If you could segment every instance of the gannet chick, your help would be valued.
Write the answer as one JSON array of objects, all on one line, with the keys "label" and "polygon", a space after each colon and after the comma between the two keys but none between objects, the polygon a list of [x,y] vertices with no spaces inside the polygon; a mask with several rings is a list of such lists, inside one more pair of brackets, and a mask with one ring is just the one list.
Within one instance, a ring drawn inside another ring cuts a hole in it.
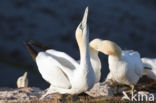
[{"label": "gannet chick", "polygon": [[24,73],[24,74],[17,79],[17,87],[20,88],[24,87],[24,88],[28,87],[28,83],[27,72]]},{"label": "gannet chick", "polygon": [[134,90],[134,85],[136,85],[140,77],[143,75],[144,71],[143,65],[140,56],[140,55],[136,50],[135,52],[130,50],[122,51],[122,49],[115,43],[111,41],[107,40],[101,40],[101,44],[100,42],[98,48],[100,49],[98,50],[107,55],[108,55],[108,59],[110,74],[108,77],[109,78],[111,78],[117,82],[121,84],[125,84],[130,86],[132,91]]},{"label": "gannet chick", "polygon": [[152,79],[156,80],[156,59],[152,58],[143,58],[141,59],[142,61],[145,69],[146,68],[151,68],[151,71],[150,69],[146,69],[144,73],[144,75],[145,75]]}]

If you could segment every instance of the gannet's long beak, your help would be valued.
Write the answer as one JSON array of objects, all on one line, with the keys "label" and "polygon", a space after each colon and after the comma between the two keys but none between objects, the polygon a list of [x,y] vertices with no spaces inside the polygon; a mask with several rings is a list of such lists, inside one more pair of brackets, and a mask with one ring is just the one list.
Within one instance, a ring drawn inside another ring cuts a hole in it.
[{"label": "gannet's long beak", "polygon": [[82,32],[84,29],[87,25],[88,12],[88,7],[86,7],[82,20],[78,26],[77,29],[80,29]]},{"label": "gannet's long beak", "polygon": [[83,18],[81,22],[82,29],[84,29],[85,28],[87,24],[88,12],[88,7],[86,7]]},{"label": "gannet's long beak", "polygon": [[80,24],[80,28],[82,31],[82,38],[85,39],[90,37],[88,37],[89,35],[89,29],[87,25],[88,13],[88,7],[86,7],[83,18]]},{"label": "gannet's long beak", "polygon": [[76,34],[75,32],[77,41],[79,41],[80,42],[82,38],[85,39],[86,39],[87,36],[88,38],[89,31],[87,27],[87,23],[88,13],[88,7],[86,7],[82,20],[78,26],[76,30]]}]

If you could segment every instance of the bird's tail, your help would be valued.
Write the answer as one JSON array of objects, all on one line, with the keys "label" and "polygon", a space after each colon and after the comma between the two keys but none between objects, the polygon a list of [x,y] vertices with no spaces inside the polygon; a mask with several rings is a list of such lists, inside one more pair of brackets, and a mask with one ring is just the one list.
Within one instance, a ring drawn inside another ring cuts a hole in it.
[{"label": "bird's tail", "polygon": [[28,48],[28,51],[32,57],[35,62],[36,62],[36,57],[38,53],[31,45],[31,44],[28,43],[30,42],[24,42],[24,45],[25,43],[27,50]]}]

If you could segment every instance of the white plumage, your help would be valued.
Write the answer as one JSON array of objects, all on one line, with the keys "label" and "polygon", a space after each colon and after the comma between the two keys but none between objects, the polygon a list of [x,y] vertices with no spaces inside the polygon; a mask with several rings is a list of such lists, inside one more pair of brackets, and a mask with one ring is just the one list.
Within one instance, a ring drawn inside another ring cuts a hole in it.
[{"label": "white plumage", "polygon": [[[129,50],[122,50],[121,59],[119,62],[119,64],[115,64],[119,66],[114,67],[116,66],[111,66],[114,64],[110,63],[114,60],[111,61],[111,59],[109,59],[109,68],[112,68],[110,69],[115,68],[113,69],[117,68],[121,68],[121,72],[123,69],[125,72],[125,75],[124,72],[117,73],[119,76],[120,74],[123,75],[123,74],[129,78],[131,78],[130,81],[130,83],[126,82],[128,83],[125,84],[130,85],[131,83],[136,84],[140,77],[143,75],[144,71],[141,60],[140,59],[140,55],[137,51]],[[113,70],[114,72],[112,73],[108,73],[108,74],[106,78],[106,80],[107,82],[110,78],[111,79],[115,81],[117,80],[115,79],[114,79],[112,75],[114,75],[115,72],[116,75],[115,70]],[[124,69],[125,67],[125,70]]]},{"label": "white plumage", "polygon": [[45,52],[40,52],[37,57],[36,60],[38,68],[43,78],[48,82],[53,85],[57,87],[64,88],[71,88],[71,84],[67,76],[62,69],[63,67],[64,69],[64,65],[60,63],[62,62],[58,60],[60,59],[57,59],[52,55],[47,52],[51,51],[49,50]]},{"label": "white plumage", "polygon": [[88,8],[86,8],[84,16],[82,21],[77,28],[76,33],[76,38],[80,51],[80,64],[77,63],[73,58],[66,54],[66,53],[53,50],[48,50],[45,52],[39,52],[36,58],[36,61],[39,71],[44,79],[50,83],[50,87],[47,92],[42,98],[48,94],[57,92],[63,94],[67,93],[68,94],[76,94],[84,92],[93,87],[93,86],[95,82],[95,75],[92,67],[90,62],[89,45],[89,41],[88,39],[89,33],[87,26],[87,22]]},{"label": "white plumage", "polygon": [[[99,57],[98,56],[98,50],[94,48],[91,47],[93,46],[90,46],[90,60],[95,74],[96,78],[96,82],[99,82],[101,78],[101,62]],[[92,40],[90,43],[91,44]]]},{"label": "white plumage", "polygon": [[[101,77],[101,62],[99,57],[98,56],[98,48],[96,47],[98,44],[97,40],[95,39],[91,41],[90,44],[90,60],[96,77],[96,82],[99,82]],[[57,51],[52,49],[48,49],[47,51],[46,49],[46,52],[55,57],[57,57],[57,58],[61,63],[62,64],[67,67],[75,69],[73,68],[77,68],[73,66],[78,65],[77,62],[80,64],[80,60],[79,59],[76,63],[73,58],[72,58],[68,55],[63,52]],[[70,62],[70,61],[74,61],[72,65]],[[39,43],[37,44],[40,45],[45,46]]]},{"label": "white plumage", "polygon": [[[70,56],[63,52],[58,51],[51,49],[48,47],[38,42],[30,40],[32,41],[28,42],[29,45],[32,45],[41,49],[43,49],[47,53],[53,56],[53,57],[57,57],[57,58],[64,66],[68,66],[69,67],[70,65],[70,68],[75,68],[74,66],[78,64],[76,63],[78,62],[80,65],[80,60],[78,60],[75,64],[74,62],[74,65],[69,62],[70,61],[74,61],[74,59],[70,57]],[[99,42],[95,39],[91,41],[90,44],[90,60],[96,77],[96,82],[99,82],[101,77],[101,62],[99,57],[98,56],[98,52],[99,52],[97,47],[98,43]]]},{"label": "white plumage", "polygon": [[117,81],[118,83],[130,85],[135,85],[143,74],[144,72],[143,66],[141,60],[140,61],[140,56],[138,52],[124,51],[122,51],[122,54],[120,59],[118,59],[115,57],[111,55],[110,55],[108,59],[109,63],[110,74],[111,74],[113,80]]},{"label": "white plumage", "polygon": [[[91,64],[93,68],[96,78],[96,82],[99,82],[101,77],[101,62],[99,57],[98,56],[98,52],[99,52],[97,47],[98,43],[96,39],[95,39],[91,41],[90,44],[90,58]],[[80,60],[76,61],[79,63],[80,63]]]},{"label": "white plumage", "polygon": [[129,85],[134,87],[134,85],[138,82],[139,78],[143,75],[144,71],[143,65],[141,60],[140,55],[139,53],[135,51],[135,52],[130,50],[122,51],[120,47],[115,43],[111,41],[107,40],[100,40],[100,39],[98,40],[102,42],[98,44],[99,51],[100,51],[105,54],[108,55],[108,59],[110,74],[108,74],[107,79],[112,79],[117,82],[121,84],[124,84]]}]

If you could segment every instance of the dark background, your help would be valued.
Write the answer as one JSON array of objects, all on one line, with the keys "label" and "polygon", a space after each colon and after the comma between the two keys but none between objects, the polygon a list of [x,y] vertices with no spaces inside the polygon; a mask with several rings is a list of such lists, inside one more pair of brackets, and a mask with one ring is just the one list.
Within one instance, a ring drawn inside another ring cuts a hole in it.
[{"label": "dark background", "polygon": [[[129,49],[138,50],[141,54],[142,57],[156,57],[156,0],[0,0],[0,87],[16,87],[16,81],[18,77],[22,75],[26,71],[28,71],[29,86],[35,86],[43,88],[47,88],[48,84],[41,77],[35,64],[26,49],[23,43],[24,41],[35,40],[40,42],[54,49],[66,52],[76,59],[79,59],[79,53],[74,34],[76,28],[80,22],[86,6],[89,6],[89,21],[88,21],[90,29],[90,40],[95,38],[108,39],[114,41],[118,44],[124,49]],[[108,72],[107,60],[107,56],[100,54],[102,65],[102,76],[101,81],[104,80]]]}]

